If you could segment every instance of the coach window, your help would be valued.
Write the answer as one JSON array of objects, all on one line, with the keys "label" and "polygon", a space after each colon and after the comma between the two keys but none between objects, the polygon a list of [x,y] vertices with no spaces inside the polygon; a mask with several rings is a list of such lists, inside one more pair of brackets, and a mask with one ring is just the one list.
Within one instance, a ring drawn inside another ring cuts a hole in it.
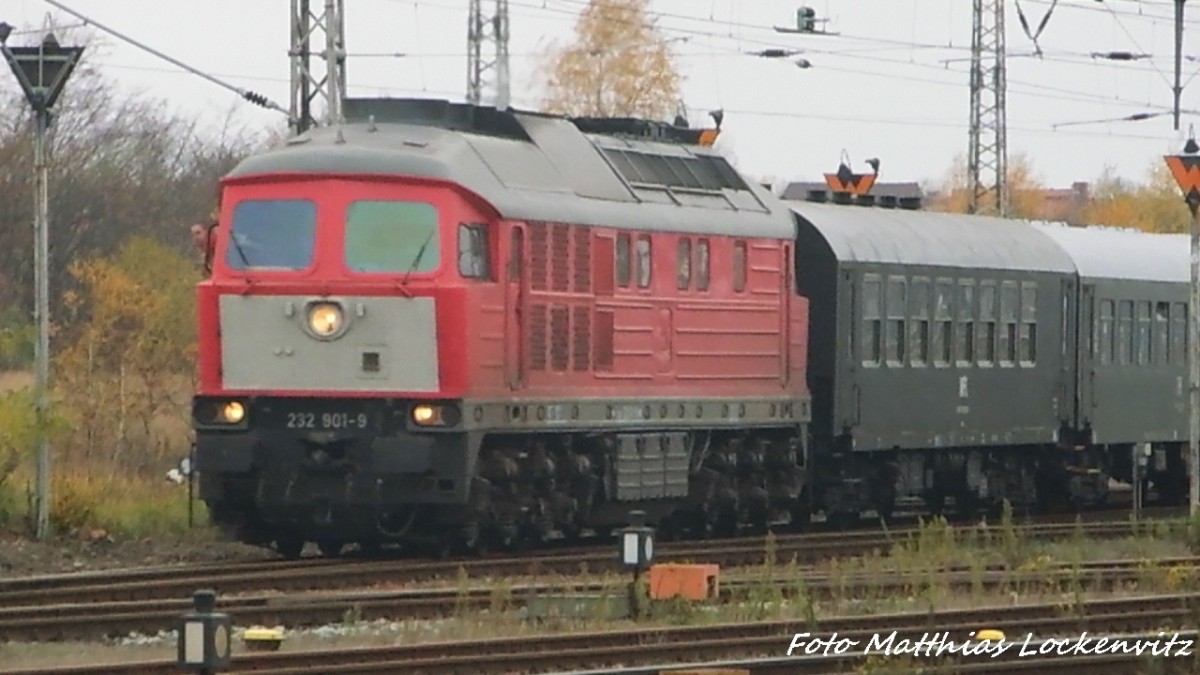
[{"label": "coach window", "polygon": [[745,242],[739,241],[734,243],[732,264],[733,278],[733,291],[740,292],[744,291],[746,286],[747,266],[747,254]]},{"label": "coach window", "polygon": [[1154,362],[1158,364],[1169,364],[1169,302],[1157,302],[1154,309],[1153,342],[1152,357]]},{"label": "coach window", "polygon": [[1098,360],[1101,365],[1112,365],[1115,361],[1114,314],[1114,302],[1110,300],[1102,300],[1100,304],[1098,322]]},{"label": "coach window", "polygon": [[1187,364],[1187,347],[1188,343],[1187,326],[1187,303],[1173,303],[1171,308],[1170,317],[1171,326],[1170,335],[1170,353],[1175,364]]},{"label": "coach window", "polygon": [[1019,342],[1019,360],[1022,365],[1030,366],[1036,363],[1036,328],[1037,288],[1036,283],[1021,283],[1021,292]]},{"label": "coach window", "polygon": [[1128,365],[1133,362],[1134,352],[1133,329],[1133,302],[1129,300],[1123,300],[1118,303],[1117,341],[1118,345],[1118,363],[1122,365]]},{"label": "coach window", "polygon": [[952,360],[953,336],[952,338],[951,301],[953,290],[953,282],[949,279],[938,279],[935,286],[933,311],[934,315],[933,352],[935,356],[935,364],[939,366],[948,366]]},{"label": "coach window", "polygon": [[865,365],[879,365],[881,357],[882,344],[881,279],[876,275],[869,274],[864,276],[863,287],[863,320],[862,341],[863,361]]},{"label": "coach window", "polygon": [[959,366],[971,366],[975,360],[975,288],[975,280],[967,279],[961,279],[958,283],[958,291],[956,312],[957,318],[956,348],[957,362]]},{"label": "coach window", "polygon": [[981,283],[980,290],[980,319],[982,326],[982,347],[979,361],[981,365],[990,365],[996,360],[997,346],[997,290],[994,282],[986,281]]},{"label": "coach window", "polygon": [[431,272],[440,266],[440,253],[437,210],[430,204],[418,202],[390,201],[356,201],[350,205],[347,212],[345,230],[345,258],[347,266],[355,272],[390,272],[394,273]]},{"label": "coach window", "polygon": [[627,234],[619,234],[617,240],[615,261],[617,282],[619,286],[626,287],[630,286],[631,276],[630,249],[630,236]]},{"label": "coach window", "polygon": [[1006,281],[1001,284],[1000,312],[1002,323],[999,348],[1000,360],[1003,365],[1012,365],[1016,363],[1017,341],[1017,316],[1019,300],[1019,287],[1017,282]]},{"label": "coach window", "polygon": [[923,366],[929,361],[930,328],[929,315],[929,280],[918,276],[912,280],[908,299],[911,336],[910,343],[911,348],[910,357],[910,364],[914,366]]},{"label": "coach window", "polygon": [[1151,362],[1151,307],[1149,301],[1139,301],[1136,308],[1137,313],[1136,346],[1136,361],[1138,365],[1145,365]]},{"label": "coach window", "polygon": [[651,279],[651,241],[647,236],[642,236],[637,239],[636,245],[637,261],[637,278],[638,286],[642,288],[649,288]]},{"label": "coach window", "polygon": [[902,365],[905,353],[905,316],[908,308],[906,304],[906,282],[904,278],[889,277],[888,281],[886,310],[888,318],[885,349],[888,365]]},{"label": "coach window", "polygon": [[706,239],[701,239],[697,241],[696,250],[695,270],[696,278],[696,288],[700,291],[707,291],[709,286],[710,274],[710,261],[709,241]]},{"label": "coach window", "polygon": [[481,224],[460,224],[458,232],[458,266],[461,277],[485,280],[491,279],[491,271],[489,261],[489,250],[486,226]]},{"label": "coach window", "polygon": [[691,284],[692,269],[691,268],[691,240],[686,238],[682,238],[678,241],[677,250],[677,277],[679,290],[687,290]]}]

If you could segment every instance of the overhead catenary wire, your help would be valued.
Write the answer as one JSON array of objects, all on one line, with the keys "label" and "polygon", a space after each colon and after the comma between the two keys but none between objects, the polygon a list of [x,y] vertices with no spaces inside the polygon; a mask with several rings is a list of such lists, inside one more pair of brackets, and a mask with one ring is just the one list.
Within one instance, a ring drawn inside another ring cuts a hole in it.
[{"label": "overhead catenary wire", "polygon": [[255,105],[277,111],[291,117],[290,111],[259,93],[232,85],[174,58],[114,29],[98,22],[84,15],[56,0],[45,0],[49,4],[78,18],[86,25],[92,25],[126,42],[212,83],[236,93],[245,100]]}]

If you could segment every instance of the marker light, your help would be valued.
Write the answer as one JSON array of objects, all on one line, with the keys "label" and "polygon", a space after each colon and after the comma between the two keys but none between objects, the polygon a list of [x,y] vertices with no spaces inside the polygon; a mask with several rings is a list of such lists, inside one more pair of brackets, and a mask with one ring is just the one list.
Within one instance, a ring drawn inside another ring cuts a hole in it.
[{"label": "marker light", "polygon": [[341,329],[343,325],[343,315],[339,306],[329,303],[320,303],[310,306],[308,314],[308,325],[312,332],[319,337],[330,337],[336,335]]},{"label": "marker light", "polygon": [[425,427],[453,427],[459,424],[461,420],[461,412],[456,405],[449,403],[445,404],[420,404],[413,407],[411,411],[411,418],[414,424]]},{"label": "marker light", "polygon": [[232,424],[236,424],[242,421],[245,416],[245,409],[242,403],[235,401],[231,401],[222,406],[221,411],[221,417],[222,421]]}]

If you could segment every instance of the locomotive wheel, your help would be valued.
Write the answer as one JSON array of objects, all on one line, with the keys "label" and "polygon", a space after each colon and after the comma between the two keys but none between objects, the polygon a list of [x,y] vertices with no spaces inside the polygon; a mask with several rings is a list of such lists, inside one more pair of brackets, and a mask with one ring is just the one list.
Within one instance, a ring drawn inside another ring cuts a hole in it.
[{"label": "locomotive wheel", "polygon": [[282,556],[289,559],[300,559],[305,543],[303,539],[291,536],[286,536],[275,540],[275,550]]}]

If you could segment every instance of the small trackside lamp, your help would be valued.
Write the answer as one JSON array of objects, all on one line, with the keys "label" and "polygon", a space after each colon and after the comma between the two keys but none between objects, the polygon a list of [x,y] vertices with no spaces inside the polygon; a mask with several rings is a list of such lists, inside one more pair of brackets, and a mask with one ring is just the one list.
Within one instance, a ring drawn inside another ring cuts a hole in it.
[{"label": "small trackside lamp", "polygon": [[228,668],[231,662],[231,619],[229,615],[215,612],[216,594],[211,590],[200,590],[193,593],[194,611],[181,617],[178,623],[177,665],[183,669],[198,672],[204,675],[212,675]]},{"label": "small trackside lamp", "polygon": [[654,529],[649,527],[645,526],[645,512],[638,510],[629,513],[629,526],[621,530],[621,561],[626,567],[639,571],[649,566],[653,560],[653,551]]},{"label": "small trackside lamp", "polygon": [[635,619],[639,616],[639,607],[638,584],[640,573],[652,563],[654,551],[654,529],[645,525],[645,512],[638,510],[629,513],[629,526],[620,530],[621,563],[633,573],[628,592],[630,616]]}]

